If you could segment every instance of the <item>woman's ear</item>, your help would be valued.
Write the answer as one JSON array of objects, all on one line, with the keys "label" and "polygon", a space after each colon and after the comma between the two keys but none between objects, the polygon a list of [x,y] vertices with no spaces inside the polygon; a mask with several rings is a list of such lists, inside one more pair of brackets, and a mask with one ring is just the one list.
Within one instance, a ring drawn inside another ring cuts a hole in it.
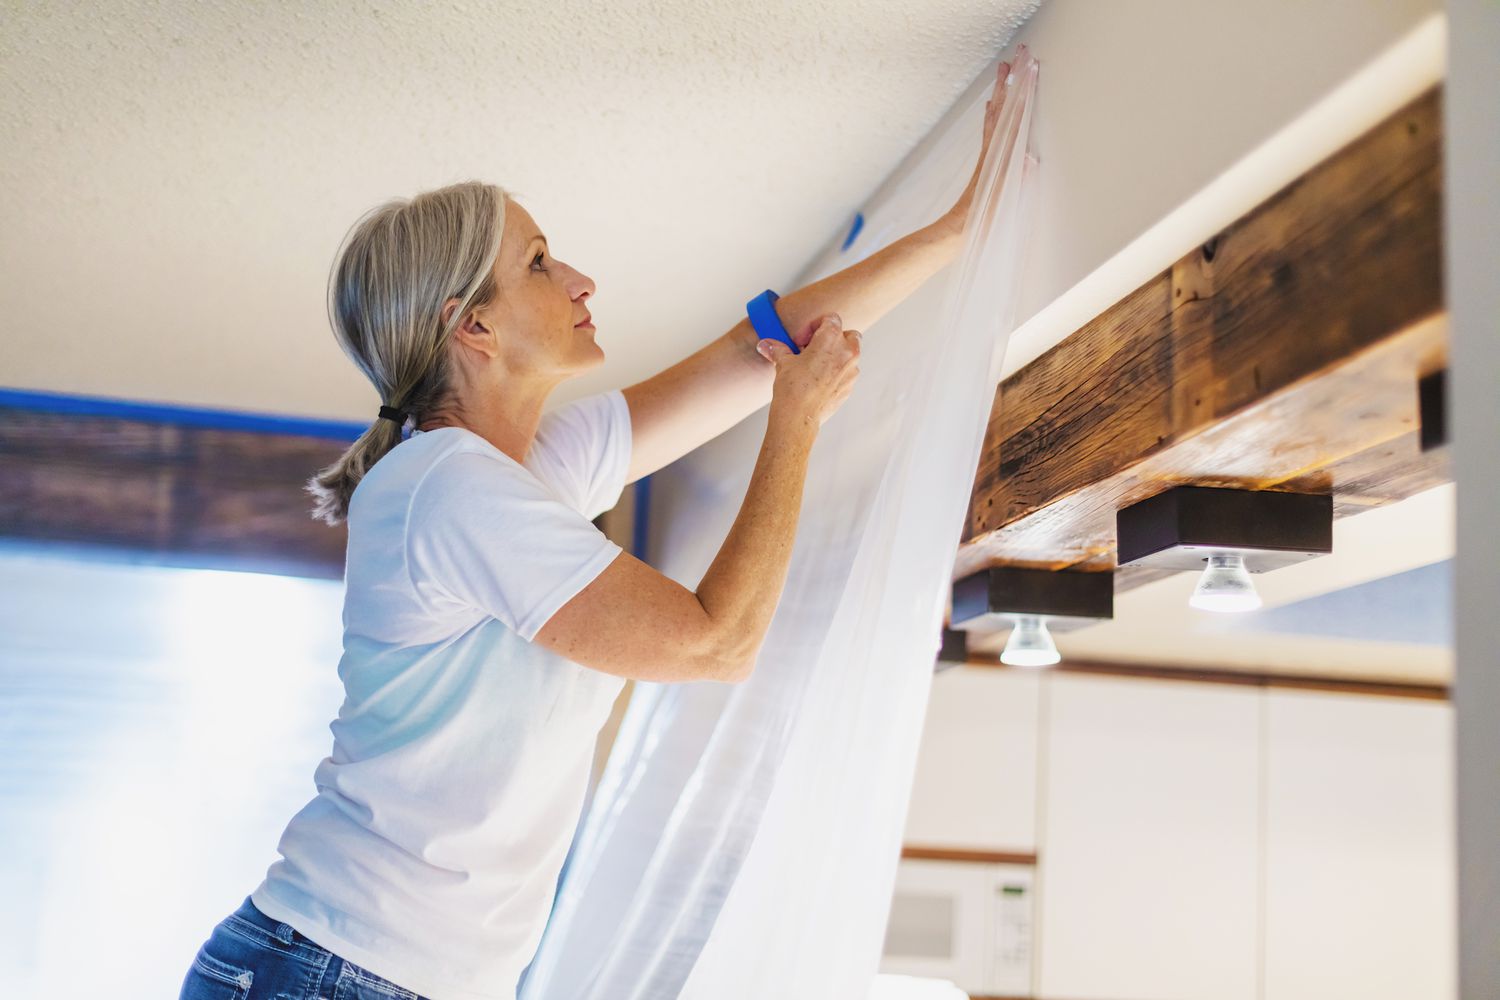
[{"label": "woman's ear", "polygon": [[440,321],[445,329],[451,320],[454,310],[456,310],[460,304],[459,298],[450,298],[442,306],[440,312]]},{"label": "woman's ear", "polygon": [[[498,340],[493,328],[489,322],[480,316],[476,310],[470,310],[462,319],[451,336],[462,346],[475,350],[492,359],[498,356],[500,350]],[[451,318],[453,309],[457,307],[457,300],[450,300],[450,304],[445,304],[443,314],[445,323]]]}]

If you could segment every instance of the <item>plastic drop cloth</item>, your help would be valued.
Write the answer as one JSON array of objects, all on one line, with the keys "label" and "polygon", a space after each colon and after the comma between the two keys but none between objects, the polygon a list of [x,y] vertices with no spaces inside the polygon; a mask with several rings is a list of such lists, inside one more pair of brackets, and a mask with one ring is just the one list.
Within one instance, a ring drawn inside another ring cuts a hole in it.
[{"label": "plastic drop cloth", "polygon": [[[667,1000],[671,998],[862,998],[869,995],[878,965],[914,767],[952,571],[1015,306],[1034,167],[1028,144],[1039,66],[1023,49],[1014,60],[1004,107],[984,161],[959,260],[933,282],[947,282],[943,300],[926,293],[923,317],[896,310],[882,322],[921,333],[883,338],[880,326],[868,331],[855,393],[824,426],[811,458],[789,578],[752,678],[743,684],[638,685],[573,852],[546,935],[522,988],[522,1000]],[[989,87],[972,105],[950,118],[888,196],[867,217],[862,239],[817,261],[806,281],[834,272],[936,217],[967,183]],[[763,413],[709,447],[740,448],[729,476],[701,483],[697,501],[674,516],[658,560],[665,572],[691,585],[706,571],[743,498],[764,424]]]}]

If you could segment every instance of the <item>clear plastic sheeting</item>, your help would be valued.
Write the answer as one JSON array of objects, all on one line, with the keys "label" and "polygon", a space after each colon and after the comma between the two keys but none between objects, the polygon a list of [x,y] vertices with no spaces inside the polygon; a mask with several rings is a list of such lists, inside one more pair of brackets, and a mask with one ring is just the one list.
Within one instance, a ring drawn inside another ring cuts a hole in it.
[{"label": "clear plastic sheeting", "polygon": [[[1015,58],[1003,110],[986,154],[960,260],[933,283],[947,282],[940,300],[924,288],[865,337],[861,379],[843,409],[825,424],[812,456],[788,581],[752,678],[742,685],[638,685],[565,874],[551,923],[521,992],[523,1000],[627,1000],[862,997],[870,995],[880,955],[914,766],[951,575],[1014,309],[1035,160],[1027,148],[1039,66],[1024,50]],[[868,239],[816,262],[808,281],[835,271],[937,215],[968,181],[988,87],[971,107],[950,118],[884,201],[866,214]],[[764,423],[763,414],[708,447],[724,450],[733,473],[686,482],[694,500],[674,517],[660,561],[665,571],[689,584],[704,573],[739,508]]]}]

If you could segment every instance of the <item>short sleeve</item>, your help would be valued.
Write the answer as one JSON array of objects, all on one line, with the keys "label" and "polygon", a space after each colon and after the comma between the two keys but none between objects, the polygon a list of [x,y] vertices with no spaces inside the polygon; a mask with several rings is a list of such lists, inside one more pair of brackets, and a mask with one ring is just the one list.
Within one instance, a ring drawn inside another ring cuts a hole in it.
[{"label": "short sleeve", "polygon": [[574,503],[586,517],[592,518],[616,505],[624,488],[633,444],[628,405],[620,389],[582,398],[548,413],[542,418],[527,463],[561,497]]},{"label": "short sleeve", "polygon": [[407,570],[413,587],[427,600],[458,602],[493,616],[529,641],[562,606],[591,582],[623,551],[583,515],[561,501],[529,471],[503,456],[460,451],[441,460],[425,476],[412,495],[405,537]]}]

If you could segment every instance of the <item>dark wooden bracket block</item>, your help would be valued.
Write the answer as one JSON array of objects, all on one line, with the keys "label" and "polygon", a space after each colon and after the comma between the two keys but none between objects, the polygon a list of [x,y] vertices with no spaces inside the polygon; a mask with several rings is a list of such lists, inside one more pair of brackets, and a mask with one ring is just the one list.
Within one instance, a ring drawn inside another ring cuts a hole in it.
[{"label": "dark wooden bracket block", "polygon": [[1173,488],[1117,512],[1118,565],[1189,571],[1201,569],[1211,553],[1241,553],[1249,573],[1266,572],[1332,552],[1333,496],[1184,486]]},{"label": "dark wooden bracket block", "polygon": [[1037,615],[1045,618],[1051,631],[1068,631],[1113,618],[1113,574],[1105,572],[1068,572],[1009,567],[993,567],[957,581],[953,584],[951,627],[960,630],[995,631],[1011,627],[1014,615]]},{"label": "dark wooden bracket block", "polygon": [[1418,388],[1420,431],[1420,448],[1425,452],[1441,447],[1449,443],[1447,411],[1448,406],[1447,387],[1447,368],[1429,374],[1419,379]]},{"label": "dark wooden bracket block", "polygon": [[967,633],[956,629],[945,627],[942,631],[942,638],[935,668],[935,673],[965,663],[969,660]]}]

